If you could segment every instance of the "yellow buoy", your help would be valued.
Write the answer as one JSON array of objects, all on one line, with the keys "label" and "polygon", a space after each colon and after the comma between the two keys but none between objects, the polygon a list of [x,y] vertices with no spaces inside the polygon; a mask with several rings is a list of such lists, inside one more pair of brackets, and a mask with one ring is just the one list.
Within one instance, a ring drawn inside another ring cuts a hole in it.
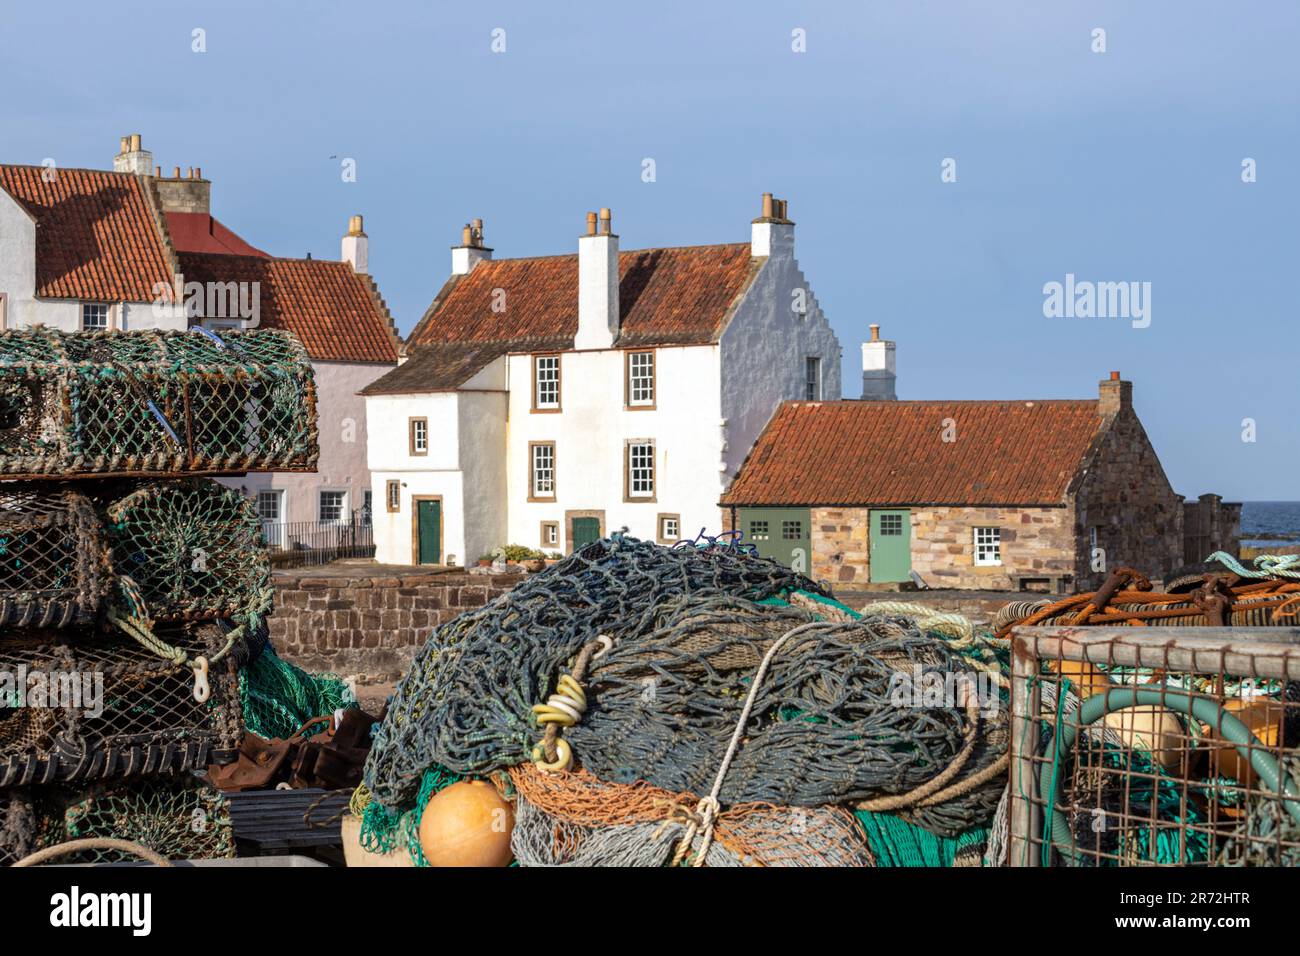
[{"label": "yellow buoy", "polygon": [[[1268,698],[1245,699],[1232,697],[1223,704],[1224,710],[1234,715],[1249,728],[1265,753],[1272,751],[1275,758],[1277,748],[1282,745],[1283,725],[1286,714],[1285,704]],[[1255,786],[1256,775],[1249,761],[1232,745],[1221,740],[1211,726],[1203,724],[1203,728],[1212,748],[1210,762],[1212,775],[1230,778],[1247,787]]]},{"label": "yellow buoy", "polygon": [[1116,686],[1099,668],[1089,662],[1066,660],[1050,660],[1047,665],[1048,669],[1069,680],[1073,691],[1082,697],[1086,698]]},{"label": "yellow buoy", "polygon": [[425,807],[420,820],[419,837],[424,856],[432,866],[455,867],[500,867],[508,865],[512,858],[510,839],[514,821],[512,808],[490,783],[482,781],[461,781],[446,788],[434,795]]},{"label": "yellow buoy", "polygon": [[1166,770],[1181,766],[1191,744],[1178,717],[1171,710],[1157,706],[1139,706],[1113,711],[1104,716],[1104,725],[1119,733],[1125,747],[1131,750],[1145,751]]}]

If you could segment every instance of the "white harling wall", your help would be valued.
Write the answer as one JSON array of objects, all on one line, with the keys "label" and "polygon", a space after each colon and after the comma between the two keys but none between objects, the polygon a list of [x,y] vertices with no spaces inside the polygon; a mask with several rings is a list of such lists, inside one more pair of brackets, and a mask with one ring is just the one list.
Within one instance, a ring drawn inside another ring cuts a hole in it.
[{"label": "white harling wall", "polygon": [[[0,189],[0,293],[5,296],[4,315],[6,328],[16,328],[40,324],[66,331],[79,331],[81,322],[81,302],[77,300],[35,299],[36,267],[36,227],[34,221],[9,194]],[[110,303],[110,327],[123,330],[142,329],[185,329],[188,325],[182,305],[157,306],[149,303]]]},{"label": "white harling wall", "polygon": [[[532,363],[530,355],[509,356],[508,543],[567,553],[565,511],[603,511],[605,534],[626,526],[634,537],[655,541],[659,513],[680,514],[682,535],[692,537],[702,528],[719,531],[717,501],[722,489],[720,409],[717,346],[656,347],[656,408],[631,410],[624,408],[624,350],[569,352],[561,354],[561,413],[531,411]],[[655,501],[624,501],[625,441],[651,438],[655,443]],[[556,447],[556,501],[529,502],[529,442],[553,442]],[[559,546],[541,545],[541,522],[558,521],[561,535]]]}]

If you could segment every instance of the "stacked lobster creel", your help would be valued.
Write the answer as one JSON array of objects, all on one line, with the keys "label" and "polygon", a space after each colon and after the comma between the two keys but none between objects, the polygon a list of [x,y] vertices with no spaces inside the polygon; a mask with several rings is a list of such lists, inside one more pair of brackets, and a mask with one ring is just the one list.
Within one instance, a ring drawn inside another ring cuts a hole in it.
[{"label": "stacked lobster creel", "polygon": [[[1064,789],[1068,820],[1075,844],[1088,850],[1061,857],[1076,865],[1147,862],[1300,864],[1300,828],[1279,808],[1296,804],[1258,799],[1260,785],[1249,754],[1280,761],[1294,777],[1294,749],[1300,742],[1300,683],[1258,678],[1251,674],[1199,673],[1044,659],[1040,679],[1044,734],[1053,737],[1087,701],[1123,687],[1169,692],[1173,701],[1200,700],[1223,716],[1209,720],[1186,713],[1182,707],[1157,703],[1111,710],[1078,738],[1070,755],[1072,774]],[[1262,556],[1248,567],[1231,555],[1217,551],[1201,565],[1172,574],[1159,592],[1141,572],[1128,568],[1114,569],[1100,589],[1064,598],[1009,602],[994,615],[993,625],[999,638],[1022,626],[1131,627],[1145,630],[1166,627],[1293,627],[1300,615],[1300,555]],[[1248,739],[1246,751],[1233,745],[1221,723],[1231,720]],[[1289,834],[1286,841],[1269,836],[1280,827]]]},{"label": "stacked lobster creel", "polygon": [[[11,478],[0,482],[0,798],[7,809],[0,827],[0,858],[11,862],[25,850],[81,832],[37,819],[29,808],[122,807],[141,794],[174,794],[139,808],[141,815],[176,806],[218,822],[209,792],[193,794],[192,771],[235,759],[242,736],[238,669],[263,640],[272,597],[269,559],[259,519],[247,497],[203,475],[237,475],[252,470],[313,470],[317,456],[315,400],[311,367],[298,341],[285,331],[213,332],[206,331],[62,333],[45,329],[0,331],[0,473]],[[106,813],[103,820],[131,818],[132,813]],[[169,832],[172,821],[159,821],[152,831]]]}]

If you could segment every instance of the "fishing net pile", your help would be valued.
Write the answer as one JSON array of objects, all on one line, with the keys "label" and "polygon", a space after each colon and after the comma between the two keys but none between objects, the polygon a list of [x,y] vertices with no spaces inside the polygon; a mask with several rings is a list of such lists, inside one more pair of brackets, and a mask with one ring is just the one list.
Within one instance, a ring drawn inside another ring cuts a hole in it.
[{"label": "fishing net pile", "polygon": [[[975,694],[983,652],[899,614],[860,615],[831,600],[813,581],[746,550],[725,545],[666,547],[617,536],[588,546],[489,604],[438,627],[399,686],[366,766],[363,837],[376,847],[392,845],[391,833],[418,820],[430,773],[439,780],[491,775],[517,805],[513,847],[520,863],[663,863],[847,865],[871,863],[871,847],[854,811],[887,814],[941,839],[981,829],[990,822],[1005,782],[1007,727],[1005,709]],[[559,723],[548,718],[547,706],[575,712],[578,719]],[[701,821],[700,803],[715,800],[718,812]]]},{"label": "fishing net pile", "polygon": [[318,455],[314,377],[304,349],[292,334],[275,330],[229,331],[219,336],[206,330],[66,333],[46,328],[0,330],[0,472],[11,477],[53,478],[154,474],[231,474],[253,471],[314,471]]},{"label": "fishing net pile", "polygon": [[[38,826],[47,842],[106,835],[136,841],[173,856],[230,855],[229,824],[211,790],[196,789],[188,772],[236,761],[244,734],[243,709],[249,707],[259,728],[274,731],[308,711],[346,701],[337,678],[317,682],[276,659],[267,642],[266,618],[273,604],[269,558],[259,518],[246,496],[204,476],[314,469],[318,455],[314,381],[308,358],[296,337],[277,330],[64,333],[40,327],[0,332],[0,523],[0,799],[12,823],[60,800],[60,827]],[[0,853],[19,858],[31,827],[0,825]],[[70,785],[96,787],[67,803]]]}]

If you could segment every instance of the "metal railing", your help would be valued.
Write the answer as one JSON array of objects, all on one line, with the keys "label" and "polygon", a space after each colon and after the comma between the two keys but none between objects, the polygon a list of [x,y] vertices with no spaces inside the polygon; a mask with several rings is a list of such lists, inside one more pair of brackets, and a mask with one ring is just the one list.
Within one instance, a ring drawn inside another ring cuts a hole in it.
[{"label": "metal railing", "polygon": [[358,509],[339,522],[288,522],[262,521],[263,539],[269,551],[272,565],[278,567],[297,567],[321,565],[342,558],[373,558],[376,553],[370,514],[363,509]]}]

